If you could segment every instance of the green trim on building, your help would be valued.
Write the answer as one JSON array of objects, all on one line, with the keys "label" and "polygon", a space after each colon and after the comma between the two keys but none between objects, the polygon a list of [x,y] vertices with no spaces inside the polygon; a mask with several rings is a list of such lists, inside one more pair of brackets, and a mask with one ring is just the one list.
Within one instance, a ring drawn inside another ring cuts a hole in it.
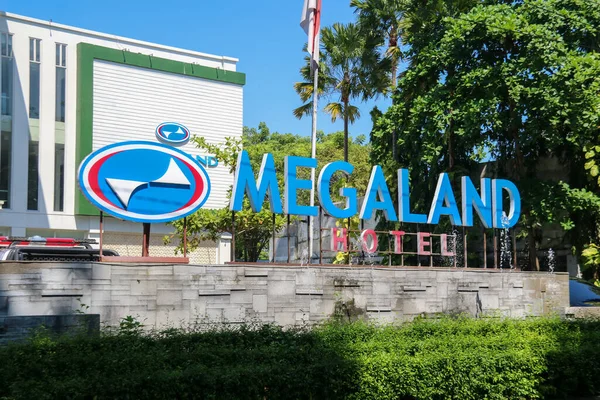
[{"label": "green trim on building", "polygon": [[[78,178],[77,174],[79,166],[85,157],[92,152],[93,132],[93,72],[94,46],[90,46],[83,43],[78,44],[77,65],[77,95],[76,118],[76,188],[78,188]],[[75,206],[75,214],[92,215],[99,215],[98,211],[84,196],[80,190],[76,189]]]},{"label": "green trim on building", "polygon": [[[77,47],[77,75],[76,140],[76,172],[85,157],[92,152],[93,132],[93,66],[94,60],[100,60],[176,74],[239,85],[244,85],[246,80],[244,73],[225,70],[135,53],[80,42]],[[80,190],[76,189],[75,208],[75,215],[99,215],[98,211],[83,195]]]}]

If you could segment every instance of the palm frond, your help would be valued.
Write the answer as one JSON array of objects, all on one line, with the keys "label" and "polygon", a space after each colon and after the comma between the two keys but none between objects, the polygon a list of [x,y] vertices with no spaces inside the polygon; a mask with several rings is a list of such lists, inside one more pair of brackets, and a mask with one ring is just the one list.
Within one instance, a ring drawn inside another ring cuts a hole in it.
[{"label": "palm frond", "polygon": [[298,82],[294,84],[294,88],[295,90],[299,95],[303,103],[309,100],[313,95],[314,90],[314,86],[312,82]]},{"label": "palm frond", "polygon": [[293,113],[296,118],[300,119],[305,116],[310,115],[311,115],[313,107],[312,108],[313,104],[312,102],[308,102],[297,108],[293,110]]},{"label": "palm frond", "polygon": [[354,123],[359,117],[360,119],[360,112],[359,108],[353,105],[348,105],[346,112],[350,123]]},{"label": "palm frond", "polygon": [[[325,110],[334,121],[344,115],[343,105],[358,99],[364,101],[387,92],[390,87],[390,58],[383,55],[379,48],[382,39],[367,32],[360,23],[336,23],[321,30],[321,57],[319,65],[318,97],[335,97],[333,102],[327,104]],[[387,14],[390,4],[401,0],[351,0],[351,4],[359,14],[359,18],[367,14],[379,18],[383,18],[379,13],[382,8]],[[313,94],[313,88],[309,57],[307,56],[300,72],[303,81],[295,83],[294,88],[299,95],[302,102],[307,102]],[[351,113],[352,123],[361,116],[357,107],[352,106]],[[298,116],[306,115],[301,106],[293,112]]]},{"label": "palm frond", "polygon": [[330,114],[332,122],[334,122],[339,118],[343,117],[343,104],[338,102],[331,102],[326,105],[324,109],[328,114]]}]

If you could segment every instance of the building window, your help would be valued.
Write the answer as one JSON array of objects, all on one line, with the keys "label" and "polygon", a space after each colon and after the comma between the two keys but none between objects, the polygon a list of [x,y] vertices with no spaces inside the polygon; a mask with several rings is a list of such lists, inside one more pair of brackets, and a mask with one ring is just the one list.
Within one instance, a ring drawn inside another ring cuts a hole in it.
[{"label": "building window", "polygon": [[7,33],[0,33],[1,37],[0,38],[1,47],[0,51],[0,55],[3,56],[12,57],[12,35]]},{"label": "building window", "polygon": [[55,136],[55,155],[54,178],[54,211],[64,211],[64,174],[65,142],[65,116],[66,94],[66,53],[67,45],[56,43],[56,87]]},{"label": "building window", "polygon": [[40,39],[30,38],[30,83],[29,87],[30,89],[29,118],[39,119],[40,95],[40,45],[41,41]]},{"label": "building window", "polygon": [[11,166],[12,144],[12,131],[2,129],[0,136],[0,201],[4,202],[1,208],[6,209],[10,208],[10,197],[11,175]]},{"label": "building window", "polygon": [[39,134],[40,128],[39,124],[40,106],[40,49],[41,39],[30,38],[30,47],[29,52],[30,60],[29,103],[29,141],[28,164],[28,174],[27,207],[28,210],[38,210],[39,180]]},{"label": "building window", "polygon": [[54,211],[63,211],[64,199],[64,156],[65,158],[64,149],[64,143],[55,143],[55,169],[54,192]]},{"label": "building window", "polygon": [[56,44],[56,116],[55,120],[59,122],[65,122],[65,92],[66,84],[65,86],[66,72],[66,44]]},{"label": "building window", "polygon": [[2,208],[10,208],[11,168],[12,144],[12,105],[13,83],[13,63],[12,36],[6,33],[0,32],[0,91],[1,95],[0,106],[0,201],[4,202]]},{"label": "building window", "polygon": [[2,72],[1,93],[2,97],[1,102],[1,116],[12,116],[12,66],[13,62],[12,45],[12,35],[5,33],[0,33],[0,46],[1,44],[0,55],[2,58]]},{"label": "building window", "polygon": [[27,210],[38,210],[38,197],[39,175],[39,142],[33,139],[29,141],[28,172],[28,182],[27,205]]},{"label": "building window", "polygon": [[65,44],[61,44],[57,43],[56,46],[56,66],[60,66],[61,67],[66,68],[66,49],[67,45]]}]

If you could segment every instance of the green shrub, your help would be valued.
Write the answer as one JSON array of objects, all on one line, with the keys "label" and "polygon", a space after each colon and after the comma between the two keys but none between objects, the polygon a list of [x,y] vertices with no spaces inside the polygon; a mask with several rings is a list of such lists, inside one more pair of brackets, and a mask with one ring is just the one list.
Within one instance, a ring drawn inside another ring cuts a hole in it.
[{"label": "green shrub", "polygon": [[556,319],[518,320],[443,318],[438,320],[419,320],[399,326],[374,326],[359,322],[347,324],[333,322],[311,329],[282,329],[271,325],[213,329],[202,332],[186,332],[174,329],[148,334],[141,332],[135,321],[129,321],[119,330],[94,337],[87,336],[44,338],[38,333],[31,342],[0,347],[0,398],[18,399],[119,398],[171,399],[176,398],[212,399],[520,399],[559,398],[598,394],[600,390],[600,321],[567,321]]}]

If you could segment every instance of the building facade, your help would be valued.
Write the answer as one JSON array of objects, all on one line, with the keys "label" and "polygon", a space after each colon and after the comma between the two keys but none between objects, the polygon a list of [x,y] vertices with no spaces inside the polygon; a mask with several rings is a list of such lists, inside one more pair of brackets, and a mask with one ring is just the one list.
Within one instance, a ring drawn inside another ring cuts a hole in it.
[{"label": "building facade", "polygon": [[[157,141],[156,128],[167,121],[184,125],[193,136],[203,137],[211,144],[223,143],[226,137],[240,138],[243,130],[242,109],[244,74],[236,71],[237,59],[200,53],[76,28],[7,13],[0,12],[0,68],[1,116],[0,157],[0,235],[90,238],[99,238],[99,212],[80,193],[77,183],[77,173],[80,162],[91,152],[109,144],[130,140]],[[179,148],[204,163],[211,182],[211,193],[203,208],[216,209],[225,206],[233,178],[226,166],[218,164],[190,142]],[[104,244],[123,255],[141,255],[141,224],[106,217]],[[218,263],[228,259],[220,243],[206,243],[190,257],[193,262]],[[151,255],[173,255],[174,245],[164,246],[162,238],[173,230],[167,224],[152,224]]]}]

